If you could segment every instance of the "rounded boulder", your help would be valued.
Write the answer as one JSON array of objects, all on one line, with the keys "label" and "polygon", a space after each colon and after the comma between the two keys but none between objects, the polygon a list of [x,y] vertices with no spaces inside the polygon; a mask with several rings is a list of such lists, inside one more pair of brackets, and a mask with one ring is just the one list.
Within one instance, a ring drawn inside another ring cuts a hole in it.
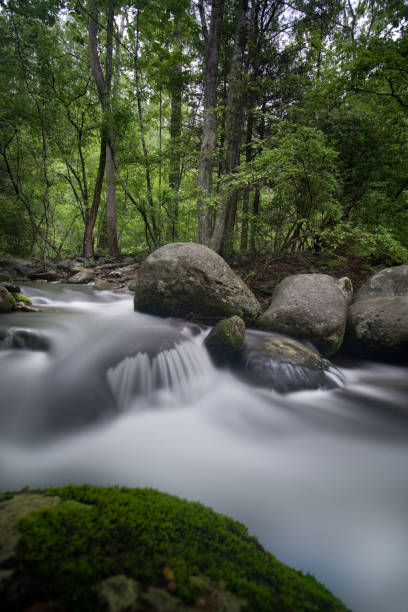
[{"label": "rounded boulder", "polygon": [[153,252],[144,262],[139,270],[136,282],[134,304],[135,310],[164,317],[171,316],[185,317],[192,315],[206,323],[216,322],[220,319],[238,315],[247,322],[254,322],[260,311],[260,305],[246,284],[235,274],[222,257],[206,246],[193,243],[170,243]]},{"label": "rounded boulder", "polygon": [[243,375],[250,383],[275,390],[279,393],[286,393],[300,390],[313,389],[326,389],[336,387],[337,383],[328,374],[332,364],[320,356],[315,350],[291,338],[260,332],[247,332],[242,354],[242,361]]},{"label": "rounded boulder", "polygon": [[346,346],[358,355],[370,358],[408,362],[408,264],[384,269],[371,277],[359,290],[355,301],[349,309],[346,336]]},{"label": "rounded boulder", "polygon": [[257,324],[262,329],[294,337],[300,340],[305,340],[310,342],[326,356],[331,356],[338,350],[342,343],[347,319],[347,299],[334,278],[324,274],[299,274],[290,276],[281,281],[274,291],[270,306],[259,318]]},{"label": "rounded boulder", "polygon": [[206,338],[204,343],[211,357],[215,363],[221,365],[232,362],[237,358],[245,339],[245,323],[239,316],[233,316],[228,319],[222,320],[215,325]]}]

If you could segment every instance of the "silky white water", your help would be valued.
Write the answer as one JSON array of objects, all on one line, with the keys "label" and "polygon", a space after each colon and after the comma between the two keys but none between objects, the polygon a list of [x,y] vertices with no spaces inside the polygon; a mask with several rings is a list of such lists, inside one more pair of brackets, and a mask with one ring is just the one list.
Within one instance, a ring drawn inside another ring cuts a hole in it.
[{"label": "silky white water", "polygon": [[[2,490],[83,482],[153,487],[204,503],[245,523],[262,544],[288,565],[313,573],[355,612],[406,612],[408,547],[408,368],[355,362],[341,369],[347,383],[338,390],[301,392],[284,395],[246,385],[230,372],[213,368],[202,345],[203,334],[194,337],[190,327],[132,312],[132,298],[83,288],[40,286],[23,288],[33,301],[47,306],[48,312],[1,315],[1,328],[25,329],[48,339],[50,351],[16,349],[9,341],[0,345],[0,486]],[[179,333],[190,341],[179,344]]]}]

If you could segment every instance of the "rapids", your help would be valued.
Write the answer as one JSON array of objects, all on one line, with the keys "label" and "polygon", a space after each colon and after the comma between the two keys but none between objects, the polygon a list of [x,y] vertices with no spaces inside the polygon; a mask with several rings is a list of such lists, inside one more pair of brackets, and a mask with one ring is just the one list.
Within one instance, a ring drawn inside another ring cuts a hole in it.
[{"label": "rapids", "polygon": [[49,284],[24,286],[22,291],[45,310],[38,313],[14,313],[1,316],[0,327],[10,330],[0,342],[0,490],[86,482],[104,485],[149,486],[204,503],[245,523],[262,544],[288,565],[313,573],[355,612],[406,612],[408,548],[408,367],[358,362],[339,364],[345,383],[338,389],[279,394],[273,391],[248,386],[231,372],[213,368],[202,344],[205,334],[179,321],[169,321],[132,312],[132,296],[94,291],[90,288]]}]

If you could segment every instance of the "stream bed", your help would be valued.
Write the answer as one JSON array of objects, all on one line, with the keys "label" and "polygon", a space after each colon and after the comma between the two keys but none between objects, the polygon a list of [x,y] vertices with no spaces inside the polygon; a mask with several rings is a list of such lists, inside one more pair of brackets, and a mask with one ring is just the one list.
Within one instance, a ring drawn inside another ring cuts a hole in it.
[{"label": "stream bed", "polygon": [[37,313],[14,313],[1,315],[0,327],[10,330],[0,343],[0,490],[87,482],[100,485],[149,486],[193,500],[197,500],[246,524],[262,545],[288,565],[312,573],[355,612],[406,612],[408,552],[408,367],[362,362],[337,363],[346,382],[340,389],[296,392],[281,396],[274,391],[249,386],[228,371],[213,367],[202,344],[205,334],[179,321],[169,321],[133,312],[132,295],[97,292],[89,287],[35,284],[21,288],[44,311]]}]

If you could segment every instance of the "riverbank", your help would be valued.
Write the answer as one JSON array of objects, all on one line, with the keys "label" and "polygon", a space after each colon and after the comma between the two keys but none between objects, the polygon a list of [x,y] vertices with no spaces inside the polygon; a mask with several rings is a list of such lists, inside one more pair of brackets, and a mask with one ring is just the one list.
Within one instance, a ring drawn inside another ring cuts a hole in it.
[{"label": "riverbank", "polygon": [[[13,282],[27,280],[42,282],[67,282],[88,283],[97,288],[121,292],[134,289],[134,282],[139,268],[148,253],[144,253],[135,255],[126,255],[120,258],[115,258],[108,256],[99,256],[86,260],[80,256],[55,260],[47,260],[45,265],[38,259],[25,260],[14,258],[0,258],[0,282]],[[350,278],[355,289],[359,288],[372,273],[385,266],[372,266],[368,258],[356,257],[336,257],[330,254],[317,254],[313,252],[304,252],[283,256],[261,254],[244,262],[236,260],[231,267],[247,284],[261,303],[267,303],[275,287],[286,277],[293,274],[308,273],[323,273],[339,278],[346,276]],[[74,278],[80,271],[84,271],[82,276]]]}]

